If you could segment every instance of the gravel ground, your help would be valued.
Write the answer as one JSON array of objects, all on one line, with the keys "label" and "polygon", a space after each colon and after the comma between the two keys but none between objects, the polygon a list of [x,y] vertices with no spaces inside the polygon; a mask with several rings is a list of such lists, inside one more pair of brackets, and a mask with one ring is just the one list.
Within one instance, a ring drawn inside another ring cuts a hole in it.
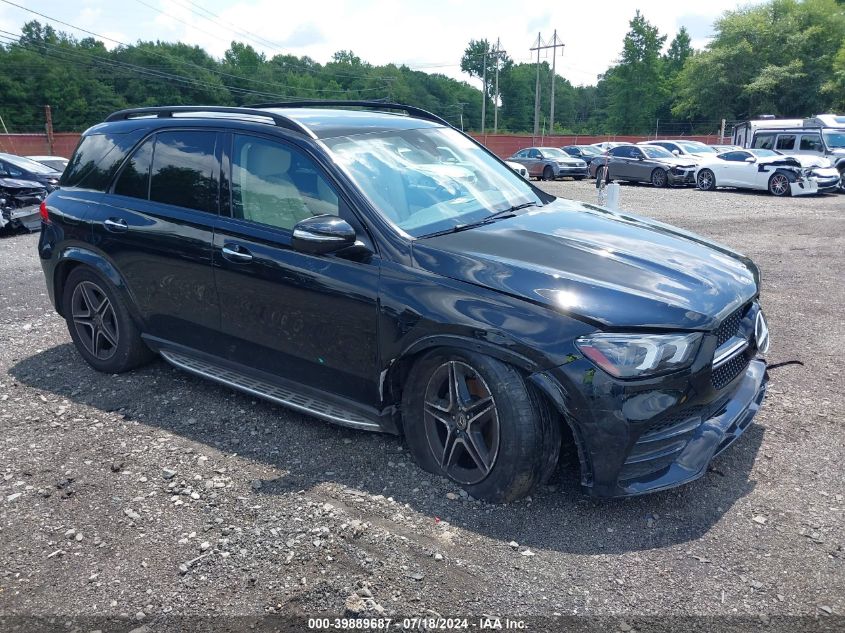
[{"label": "gravel ground", "polygon": [[[583,497],[577,490],[576,460],[569,451],[551,485],[519,503],[497,506],[466,499],[458,489],[419,470],[397,438],[338,428],[195,378],[160,362],[121,376],[97,374],[75,352],[63,321],[50,309],[32,235],[0,238],[0,583],[0,615],[109,615],[151,626],[171,615],[351,614],[386,615],[596,615],[620,617],[710,615],[776,616],[791,614],[831,621],[845,614],[845,467],[842,430],[845,273],[845,195],[779,200],[768,195],[622,186],[621,207],[693,230],[749,254],[763,269],[763,299],[773,336],[769,362],[801,361],[773,370],[769,397],[751,429],[699,481],[676,490],[628,500],[601,501]],[[543,184],[552,193],[588,201],[597,199],[592,184],[568,182]]]}]

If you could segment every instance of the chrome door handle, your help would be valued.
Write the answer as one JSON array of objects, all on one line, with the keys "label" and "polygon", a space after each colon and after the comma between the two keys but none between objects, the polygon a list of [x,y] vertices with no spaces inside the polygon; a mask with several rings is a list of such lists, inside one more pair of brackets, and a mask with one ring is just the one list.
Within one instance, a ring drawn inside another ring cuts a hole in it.
[{"label": "chrome door handle", "polygon": [[124,232],[128,231],[128,226],[125,220],[118,218],[109,218],[104,221],[104,227],[108,230],[112,232]]},{"label": "chrome door handle", "polygon": [[236,263],[243,263],[253,261],[253,255],[241,246],[225,244],[222,249],[223,258]]}]

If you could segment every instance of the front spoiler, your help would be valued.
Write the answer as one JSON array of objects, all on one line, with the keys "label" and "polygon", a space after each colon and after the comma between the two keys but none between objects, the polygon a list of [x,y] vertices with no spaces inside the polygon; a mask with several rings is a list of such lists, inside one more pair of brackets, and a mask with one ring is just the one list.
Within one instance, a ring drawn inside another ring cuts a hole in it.
[{"label": "front spoiler", "polygon": [[630,496],[659,491],[685,484],[701,477],[705,474],[711,460],[727,448],[747,429],[760,407],[765,396],[768,380],[765,362],[761,360],[752,360],[749,365],[739,385],[730,399],[720,410],[719,414],[703,421],[676,460],[666,469],[651,477],[619,483],[614,494],[601,494],[598,496]]}]

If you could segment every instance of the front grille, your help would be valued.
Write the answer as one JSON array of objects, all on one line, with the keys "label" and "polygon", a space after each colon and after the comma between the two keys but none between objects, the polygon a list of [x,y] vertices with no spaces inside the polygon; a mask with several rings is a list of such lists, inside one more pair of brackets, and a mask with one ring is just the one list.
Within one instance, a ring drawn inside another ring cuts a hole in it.
[{"label": "front grille", "polygon": [[725,318],[716,330],[717,340],[717,347],[719,347],[736,335],[743,317],[749,306],[747,304],[742,306]]},{"label": "front grille", "polygon": [[712,375],[712,382],[715,389],[722,389],[732,381],[747,368],[750,361],[749,356],[747,352],[743,352],[732,358],[717,368],[714,369]]}]

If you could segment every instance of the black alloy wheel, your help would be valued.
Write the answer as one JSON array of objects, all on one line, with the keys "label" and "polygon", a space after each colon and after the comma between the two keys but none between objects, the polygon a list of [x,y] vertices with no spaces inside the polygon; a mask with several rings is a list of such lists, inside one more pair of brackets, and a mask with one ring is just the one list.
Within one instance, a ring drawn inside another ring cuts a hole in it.
[{"label": "black alloy wheel", "polygon": [[107,361],[113,357],[118,347],[120,334],[120,329],[117,317],[110,301],[104,290],[92,281],[82,281],[74,289],[71,299],[71,314],[73,323],[77,333],[78,339],[92,356],[101,361]]},{"label": "black alloy wheel", "polygon": [[424,399],[424,420],[426,436],[432,452],[439,462],[439,466],[450,478],[459,483],[469,485],[478,483],[487,477],[495,464],[499,448],[500,436],[499,418],[495,401],[484,379],[468,364],[455,360],[449,360],[441,365],[433,372],[426,388]]}]

